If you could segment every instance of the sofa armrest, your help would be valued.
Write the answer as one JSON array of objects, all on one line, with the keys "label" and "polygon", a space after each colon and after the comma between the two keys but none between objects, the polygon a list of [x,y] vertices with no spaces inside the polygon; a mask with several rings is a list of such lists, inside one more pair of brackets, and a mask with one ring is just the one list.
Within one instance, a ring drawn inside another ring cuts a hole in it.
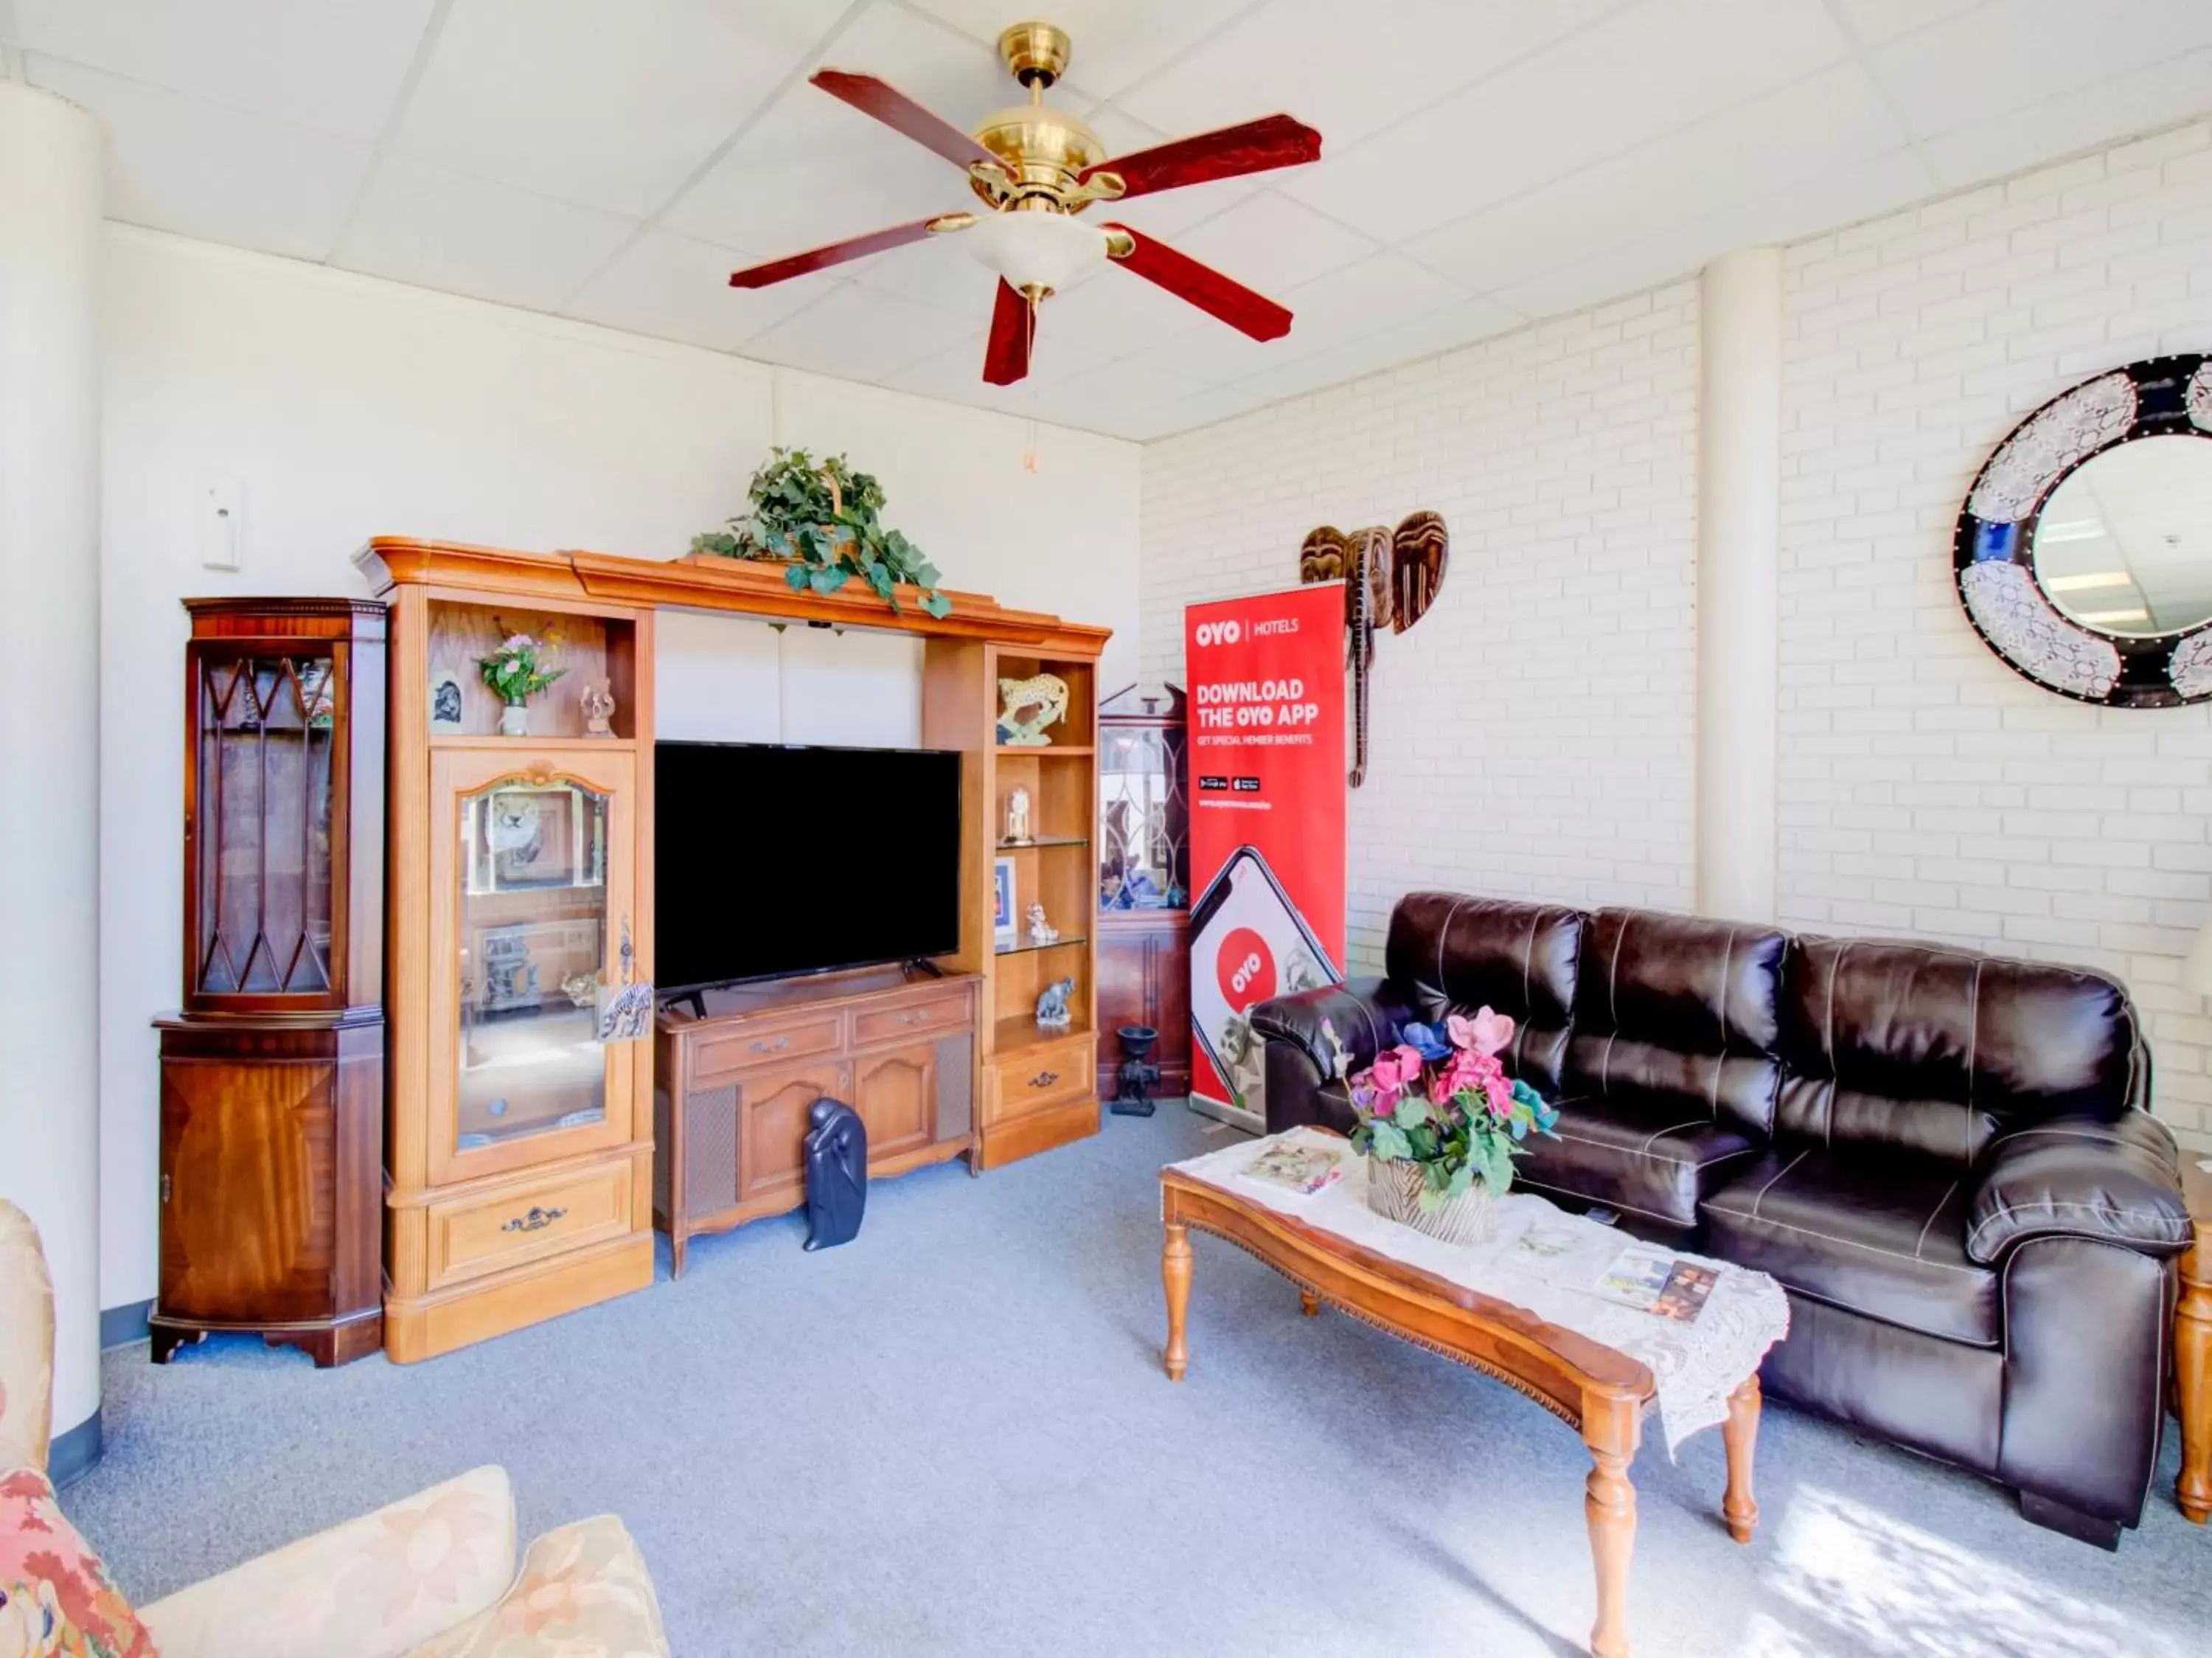
[{"label": "sofa armrest", "polygon": [[475,1617],[498,1601],[514,1579],[517,1527],[511,1487],[503,1468],[486,1466],[352,1521],[284,1546],[140,1609],[140,1616],[164,1658],[401,1658],[428,1638]]},{"label": "sofa armrest", "polygon": [[[1370,978],[1281,996],[1257,1004],[1249,1014],[1253,1032],[1268,1040],[1290,1042],[1304,1052],[1323,1080],[1335,1080],[1369,1065],[1379,1051],[1397,1043],[1401,1028],[1412,1015],[1383,979]],[[1341,1057],[1323,1030],[1324,1024],[1334,1033]]]},{"label": "sofa armrest", "polygon": [[2177,1145],[2163,1125],[2147,1112],[2130,1110],[2113,1122],[2063,1116],[2005,1135],[1987,1147],[1978,1162],[1966,1223],[1966,1253],[1978,1264],[1993,1265],[2015,1245],[2033,1238],[2071,1237],[2120,1245],[2157,1258],[2179,1254],[2192,1240],[2191,1222],[2179,1180]]},{"label": "sofa armrest", "polygon": [[412,1649],[407,1658],[580,1658],[586,1654],[623,1658],[672,1658],[655,1593],[641,1555],[618,1517],[605,1515],[557,1527],[531,1542],[518,1581],[497,1603],[469,1622]]}]

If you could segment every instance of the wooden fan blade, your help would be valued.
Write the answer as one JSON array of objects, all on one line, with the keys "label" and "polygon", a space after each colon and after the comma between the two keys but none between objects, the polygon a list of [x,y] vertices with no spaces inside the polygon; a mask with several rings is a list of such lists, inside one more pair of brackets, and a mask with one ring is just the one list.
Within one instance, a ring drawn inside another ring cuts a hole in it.
[{"label": "wooden fan blade", "polygon": [[1267,342],[1289,333],[1293,318],[1287,308],[1156,240],[1118,224],[1106,224],[1103,229],[1129,239],[1129,252],[1115,255],[1115,262],[1255,339]]},{"label": "wooden fan blade", "polygon": [[1002,277],[998,285],[982,377],[989,383],[1004,387],[1025,378],[1030,368],[1035,323],[1033,308],[1028,301]]},{"label": "wooden fan blade", "polygon": [[728,280],[731,286],[742,289],[757,289],[927,238],[931,233],[931,227],[946,216],[940,215],[800,253],[734,272]]},{"label": "wooden fan blade", "polygon": [[1122,198],[1317,161],[1322,152],[1322,135],[1287,115],[1279,113],[1241,125],[1187,137],[1109,160],[1085,171],[1084,183],[1109,172],[1123,180]]},{"label": "wooden fan blade", "polygon": [[811,83],[963,168],[982,164],[1005,173],[1005,163],[970,136],[876,76],[825,69],[811,76]]}]

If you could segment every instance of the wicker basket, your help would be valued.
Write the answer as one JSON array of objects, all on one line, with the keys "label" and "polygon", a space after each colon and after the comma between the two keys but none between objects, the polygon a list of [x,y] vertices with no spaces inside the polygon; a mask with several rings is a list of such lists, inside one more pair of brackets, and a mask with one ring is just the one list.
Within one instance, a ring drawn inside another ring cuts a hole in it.
[{"label": "wicker basket", "polygon": [[1367,1162],[1366,1202],[1372,1211],[1450,1244],[1472,1244],[1485,1241],[1495,1233],[1495,1208],[1488,1185],[1478,1177],[1466,1192],[1429,1208],[1420,1203],[1425,1184],[1423,1165],[1416,1161],[1369,1157]]}]

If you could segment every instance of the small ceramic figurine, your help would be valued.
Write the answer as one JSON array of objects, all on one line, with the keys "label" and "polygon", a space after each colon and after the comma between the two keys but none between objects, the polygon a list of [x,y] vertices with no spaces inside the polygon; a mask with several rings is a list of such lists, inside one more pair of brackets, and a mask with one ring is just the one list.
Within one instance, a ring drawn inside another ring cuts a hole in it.
[{"label": "small ceramic figurine", "polygon": [[1030,819],[1031,802],[1027,789],[1018,786],[1012,790],[1007,800],[1005,843],[1011,845],[1031,844]]},{"label": "small ceramic figurine", "polygon": [[1074,989],[1075,980],[1070,976],[1048,984],[1040,995],[1036,1004],[1036,1022],[1040,1027],[1048,1029],[1066,1029],[1073,1024],[1073,1015],[1067,1001]]},{"label": "small ceramic figurine", "polygon": [[[1070,692],[1066,682],[1055,675],[1041,674],[1024,680],[1002,678],[998,681],[1003,705],[997,722],[997,741],[1003,746],[1023,747],[1049,746],[1050,741],[1044,728],[1060,722],[1067,711]],[[1030,718],[1018,717],[1024,710],[1030,710]]]},{"label": "small ceramic figurine", "polygon": [[585,718],[585,735],[592,738],[610,738],[614,736],[610,722],[617,706],[611,693],[610,680],[585,683],[580,696],[580,708]]},{"label": "small ceramic figurine", "polygon": [[1060,936],[1058,930],[1048,923],[1044,908],[1041,902],[1032,902],[1026,911],[1029,938],[1032,944],[1041,946],[1056,942]]}]

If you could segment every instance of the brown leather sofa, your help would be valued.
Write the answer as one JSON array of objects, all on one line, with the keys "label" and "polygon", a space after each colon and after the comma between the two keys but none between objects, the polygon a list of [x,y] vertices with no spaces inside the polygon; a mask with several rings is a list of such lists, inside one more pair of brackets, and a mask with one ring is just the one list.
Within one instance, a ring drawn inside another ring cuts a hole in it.
[{"label": "brown leather sofa", "polygon": [[2149,1063],[2126,991],[2103,974],[1905,942],[1830,939],[1647,911],[1571,909],[1421,892],[1396,906],[1380,978],[1273,999],[1251,1015],[1265,1042],[1268,1127],[1316,1122],[1348,1129],[1352,1114],[1322,1021],[1360,1067],[1411,1021],[1490,1005],[1517,1021],[1508,1068],[1559,1104],[1559,1139],[1534,1141],[1516,1179],[1569,1207],[1610,1207],[1627,1230],[1768,1271],[1789,1291],[1793,1324],[1761,1371],[1772,1393],[2014,1488],[2028,1519],[2110,1548],[2140,1517],[2162,1431],[2177,1256],[2191,1235],[2173,1140],[2148,1112]]}]

